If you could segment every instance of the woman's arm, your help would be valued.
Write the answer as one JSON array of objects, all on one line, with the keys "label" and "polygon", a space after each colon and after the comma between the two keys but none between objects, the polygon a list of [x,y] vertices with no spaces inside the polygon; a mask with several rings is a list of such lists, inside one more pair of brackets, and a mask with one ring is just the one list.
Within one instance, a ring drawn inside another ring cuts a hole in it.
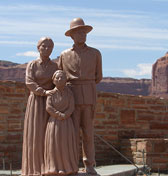
[{"label": "woman's arm", "polygon": [[46,92],[43,88],[39,86],[37,82],[35,81],[34,70],[34,63],[33,61],[29,63],[28,64],[26,70],[26,74],[25,81],[26,85],[30,91],[31,91],[35,94],[40,96],[44,96],[46,95],[45,92]]}]

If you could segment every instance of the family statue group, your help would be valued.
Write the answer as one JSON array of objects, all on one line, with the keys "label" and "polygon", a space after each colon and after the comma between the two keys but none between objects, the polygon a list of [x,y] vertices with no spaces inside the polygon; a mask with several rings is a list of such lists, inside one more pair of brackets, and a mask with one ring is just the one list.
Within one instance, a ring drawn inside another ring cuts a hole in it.
[{"label": "family statue group", "polygon": [[78,172],[79,157],[80,129],[82,132],[82,145],[83,161],[86,173],[92,175],[97,175],[95,168],[94,170],[95,161],[94,140],[94,136],[93,132],[94,128],[93,123],[95,113],[96,97],[96,84],[99,83],[102,78],[102,61],[100,52],[96,49],[86,45],[86,35],[92,30],[92,26],[85,25],[83,20],[80,18],[74,18],[70,24],[70,28],[64,35],[71,37],[74,42],[73,47],[62,52],[57,63],[51,61],[49,57],[53,50],[54,44],[51,38],[47,37],[42,38],[38,41],[37,48],[40,55],[37,59],[32,61],[27,65],[26,74],[26,85],[30,91],[25,115],[23,143],[22,166],[22,175],[28,176],[51,175],[62,175],[77,174]]}]

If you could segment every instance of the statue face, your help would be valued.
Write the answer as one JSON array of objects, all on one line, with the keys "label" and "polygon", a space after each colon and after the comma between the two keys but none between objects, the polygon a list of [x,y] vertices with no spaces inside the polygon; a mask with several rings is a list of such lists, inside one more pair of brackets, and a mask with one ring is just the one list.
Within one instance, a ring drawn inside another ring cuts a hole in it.
[{"label": "statue face", "polygon": [[65,75],[66,74],[59,73],[57,74],[56,75],[53,81],[53,82],[56,86],[56,87],[60,88],[58,87],[64,87],[66,84],[67,79]]},{"label": "statue face", "polygon": [[86,37],[87,35],[84,29],[80,28],[82,29],[77,29],[72,32],[71,37],[74,41],[75,44],[84,44],[86,41]]},{"label": "statue face", "polygon": [[50,42],[52,41],[46,40],[45,41],[44,40],[40,46],[39,46],[38,50],[40,54],[40,56],[45,57],[49,57],[52,52],[53,48],[53,44]]}]

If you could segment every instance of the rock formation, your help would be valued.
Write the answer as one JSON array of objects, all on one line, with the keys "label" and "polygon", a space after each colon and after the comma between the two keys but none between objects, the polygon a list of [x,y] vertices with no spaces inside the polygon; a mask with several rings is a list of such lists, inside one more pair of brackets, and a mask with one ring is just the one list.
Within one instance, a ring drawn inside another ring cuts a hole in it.
[{"label": "rock formation", "polygon": [[130,78],[120,78],[104,77],[102,81],[97,85],[97,90],[100,91],[115,93],[126,94],[135,95],[139,95],[148,96],[150,94],[151,88],[151,79],[139,79],[141,80]]},{"label": "rock formation", "polygon": [[[97,85],[97,90],[99,91],[116,93],[125,94],[138,95],[142,95],[146,96],[150,94],[151,79],[141,79],[141,80],[130,78],[120,78],[104,77],[102,81]],[[25,73],[26,65],[28,64],[19,64],[6,61],[0,61],[0,80],[9,80],[21,82],[24,82],[25,77]],[[56,61],[57,61],[57,59],[53,59]]]},{"label": "rock formation", "polygon": [[160,58],[153,64],[152,71],[152,82],[151,91],[152,89],[151,95],[153,95],[159,97],[168,98],[168,53],[166,53],[165,56],[164,56]]}]

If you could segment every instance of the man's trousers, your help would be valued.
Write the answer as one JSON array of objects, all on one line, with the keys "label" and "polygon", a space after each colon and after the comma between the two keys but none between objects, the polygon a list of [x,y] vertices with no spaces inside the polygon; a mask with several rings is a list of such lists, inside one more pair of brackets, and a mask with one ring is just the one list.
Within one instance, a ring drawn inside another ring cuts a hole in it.
[{"label": "man's trousers", "polygon": [[95,112],[95,106],[91,105],[76,105],[75,108],[74,113],[73,111],[72,117],[74,125],[77,141],[78,157],[79,159],[79,153],[80,135],[80,128],[82,132],[82,145],[83,161],[85,166],[91,166],[95,165],[95,158],[94,139],[94,124],[93,124]]}]

